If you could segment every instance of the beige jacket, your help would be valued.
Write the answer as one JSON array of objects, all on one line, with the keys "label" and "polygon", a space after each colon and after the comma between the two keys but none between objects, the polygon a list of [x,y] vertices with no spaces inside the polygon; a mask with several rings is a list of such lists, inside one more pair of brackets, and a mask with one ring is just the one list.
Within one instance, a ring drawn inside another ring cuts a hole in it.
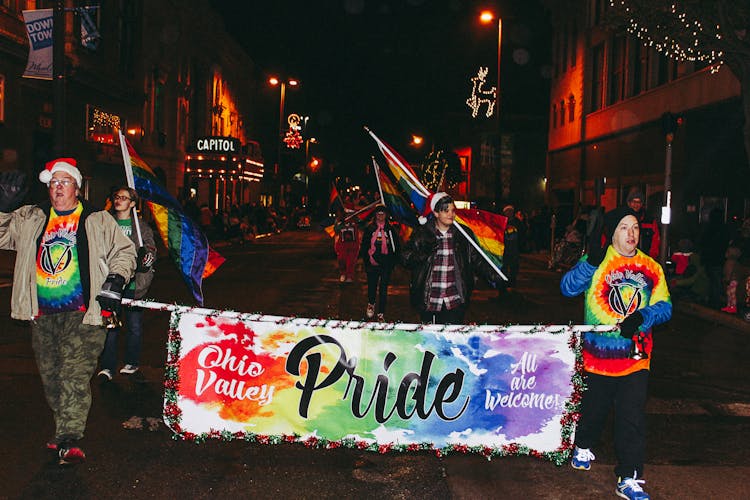
[{"label": "beige jacket", "polygon": [[[17,251],[15,264],[11,302],[11,317],[20,320],[31,320],[39,314],[36,281],[36,261],[40,235],[44,231],[49,211],[49,201],[45,204],[23,206],[10,213],[0,213],[0,248]],[[88,307],[82,323],[92,325],[102,325],[101,310],[96,296],[105,280],[108,273],[116,273],[128,280],[132,278],[136,265],[136,250],[129,238],[124,235],[111,215],[105,211],[93,211],[84,202],[84,220],[88,249],[89,273]]]}]

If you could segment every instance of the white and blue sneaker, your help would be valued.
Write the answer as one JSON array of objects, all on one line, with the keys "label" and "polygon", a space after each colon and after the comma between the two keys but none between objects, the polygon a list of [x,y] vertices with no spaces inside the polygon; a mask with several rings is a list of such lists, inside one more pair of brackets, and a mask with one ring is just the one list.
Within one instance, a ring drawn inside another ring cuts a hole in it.
[{"label": "white and blue sneaker", "polygon": [[571,462],[571,466],[575,469],[580,470],[589,470],[591,466],[591,461],[595,460],[595,455],[587,448],[583,448],[575,447],[572,458]]},{"label": "white and blue sneaker", "polygon": [[641,485],[645,483],[645,481],[641,479],[637,479],[637,473],[634,473],[633,478],[619,478],[615,492],[619,497],[631,500],[649,500],[650,496],[644,491]]}]

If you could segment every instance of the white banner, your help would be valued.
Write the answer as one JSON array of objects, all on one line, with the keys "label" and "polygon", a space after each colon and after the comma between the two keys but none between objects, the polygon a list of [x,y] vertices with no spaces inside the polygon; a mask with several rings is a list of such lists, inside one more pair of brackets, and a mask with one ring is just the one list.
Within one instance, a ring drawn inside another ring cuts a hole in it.
[{"label": "white banner", "polygon": [[38,10],[23,10],[23,15],[29,41],[29,52],[27,65],[22,77],[52,80],[53,76],[53,9],[42,9]]}]

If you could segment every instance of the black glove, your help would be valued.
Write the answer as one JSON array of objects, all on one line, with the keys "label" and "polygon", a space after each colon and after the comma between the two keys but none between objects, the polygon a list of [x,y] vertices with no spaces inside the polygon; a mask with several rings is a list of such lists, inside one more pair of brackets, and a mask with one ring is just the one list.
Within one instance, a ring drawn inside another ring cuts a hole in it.
[{"label": "black glove", "polygon": [[620,328],[620,335],[625,338],[632,339],[634,335],[643,322],[643,317],[640,311],[636,311],[628,316],[619,324]]},{"label": "black glove", "polygon": [[137,252],[137,267],[136,271],[141,273],[149,271],[153,265],[155,258],[154,253],[145,246],[139,248]]},{"label": "black glove", "polygon": [[109,273],[101,289],[96,298],[103,310],[112,312],[119,313],[121,304],[122,295],[125,284],[125,278],[118,274],[114,273]]},{"label": "black glove", "polygon": [[598,267],[604,258],[609,244],[602,245],[602,236],[604,229],[602,218],[598,217],[590,233],[587,248],[587,262],[593,266]]},{"label": "black glove", "polygon": [[26,183],[26,174],[19,171],[9,171],[0,173],[0,212],[10,212],[19,207],[28,190]]}]

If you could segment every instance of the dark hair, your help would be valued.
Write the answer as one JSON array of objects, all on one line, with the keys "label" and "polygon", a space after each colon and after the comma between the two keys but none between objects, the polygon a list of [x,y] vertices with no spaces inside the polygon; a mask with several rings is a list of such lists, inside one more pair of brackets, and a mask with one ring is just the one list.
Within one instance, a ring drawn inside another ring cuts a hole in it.
[{"label": "dark hair", "polygon": [[447,195],[440,198],[436,203],[433,212],[438,212],[446,210],[450,204],[454,204],[454,201],[452,197]]}]

